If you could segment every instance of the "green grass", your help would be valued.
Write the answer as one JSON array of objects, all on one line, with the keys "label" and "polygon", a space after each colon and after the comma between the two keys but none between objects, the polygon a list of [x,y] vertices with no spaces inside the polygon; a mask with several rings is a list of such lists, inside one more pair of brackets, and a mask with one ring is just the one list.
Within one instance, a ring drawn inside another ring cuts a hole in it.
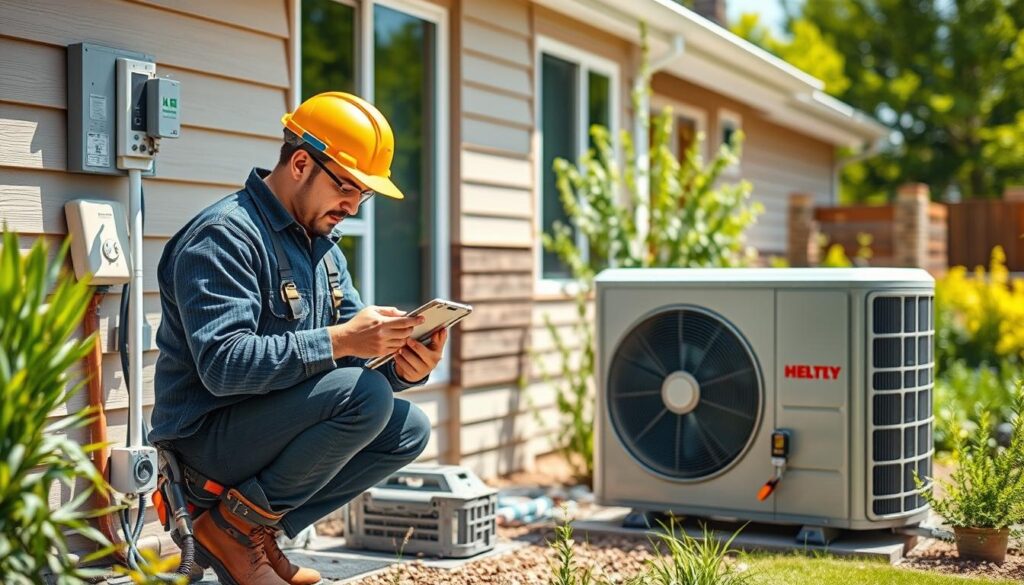
[{"label": "green grass", "polygon": [[983,584],[1012,585],[1017,581],[960,577],[896,567],[881,562],[865,560],[846,560],[793,556],[750,555],[742,559],[749,567],[754,576],[754,582],[759,584],[800,585],[934,585]]}]

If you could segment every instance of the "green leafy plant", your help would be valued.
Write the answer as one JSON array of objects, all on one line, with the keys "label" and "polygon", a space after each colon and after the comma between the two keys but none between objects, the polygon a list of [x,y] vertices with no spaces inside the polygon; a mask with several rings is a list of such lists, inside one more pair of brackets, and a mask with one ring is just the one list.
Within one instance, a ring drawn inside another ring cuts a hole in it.
[{"label": "green leafy plant", "polygon": [[573,529],[569,521],[555,527],[555,541],[547,543],[554,552],[554,558],[549,560],[549,564],[551,571],[551,576],[548,581],[548,585],[589,585],[594,582],[592,568],[588,567],[580,568],[576,560],[575,551],[575,542],[572,537]]},{"label": "green leafy plant", "polygon": [[[930,491],[923,492],[930,505],[954,527],[967,528],[1008,528],[1024,522],[1024,383],[1019,383],[1013,399],[1013,433],[1008,447],[998,447],[992,438],[990,418],[987,412],[982,414],[978,427],[972,433],[949,432],[953,442],[953,457],[956,467],[949,480],[941,480],[937,482],[945,493],[944,497],[937,497]],[[923,479],[914,475],[919,488],[923,486]]]},{"label": "green leafy plant", "polygon": [[1024,369],[1017,363],[1003,360],[996,366],[969,367],[965,361],[959,359],[952,362],[935,380],[934,393],[934,414],[936,418],[934,438],[936,450],[946,452],[952,451],[954,444],[952,433],[964,434],[979,427],[982,412],[990,412],[995,424],[1010,420],[1012,416],[1014,390],[1018,382],[1024,379]]},{"label": "green leafy plant", "polygon": [[[548,561],[551,574],[547,581],[548,585],[611,585],[612,581],[607,577],[600,575],[595,576],[594,568],[589,566],[584,567],[577,561],[573,536],[573,529],[569,520],[555,527],[555,541],[548,541],[548,546],[554,552],[553,557]],[[647,585],[649,582],[645,573],[641,573],[616,582],[622,585]]]},{"label": "green leafy plant", "polygon": [[[68,388],[70,368],[89,352],[93,339],[71,339],[86,312],[91,292],[86,280],[76,282],[60,271],[69,245],[65,242],[53,261],[48,262],[46,242],[40,238],[28,253],[22,256],[16,235],[5,231],[0,252],[0,447],[0,570],[5,585],[43,583],[43,572],[51,572],[59,583],[76,583],[86,574],[78,567],[68,547],[66,532],[78,533],[97,543],[102,549],[85,560],[109,554],[110,542],[88,523],[88,518],[110,513],[111,509],[87,511],[82,508],[94,491],[106,493],[107,486],[87,455],[101,445],[81,446],[65,434],[89,424],[92,411],[87,407],[48,424],[48,416],[83,386],[84,380]],[[48,496],[51,486],[58,482],[76,493],[74,498],[57,509],[49,509]]]},{"label": "green leafy plant", "polygon": [[819,245],[824,253],[819,266],[824,267],[843,267],[866,266],[873,255],[871,245],[874,237],[868,233],[858,233],[856,237],[858,248],[853,259],[848,256],[844,246],[838,243],[829,243],[827,236],[820,234]]},{"label": "green leafy plant", "polygon": [[131,569],[124,567],[117,567],[115,572],[129,577],[134,585],[186,585],[189,577],[173,573],[178,568],[180,561],[180,554],[161,559],[157,553],[150,549],[144,549],[140,551],[144,562],[139,569]]},{"label": "green leafy plant", "polygon": [[[620,168],[609,130],[596,124],[590,131],[594,146],[577,162],[555,159],[556,186],[570,225],[555,221],[551,231],[542,235],[542,244],[569,268],[577,318],[572,327],[576,344],[565,338],[546,314],[543,321],[562,364],[554,375],[548,372],[534,351],[535,362],[543,380],[556,388],[556,404],[562,420],[556,442],[572,464],[578,479],[589,484],[593,475],[593,436],[594,322],[587,314],[597,273],[607,267],[724,267],[745,265],[755,252],[746,247],[745,232],[763,211],[761,204],[750,201],[751,185],[745,181],[731,183],[720,180],[722,173],[739,161],[743,133],[733,132],[731,144],[723,145],[708,164],[699,155],[704,137],[700,133],[680,159],[669,148],[673,118],[668,108],[655,119],[649,171],[643,171],[633,145],[639,140],[646,141],[650,124],[644,103],[651,90],[646,27],[641,23],[642,64],[640,73],[644,82],[633,93],[634,110],[641,116],[641,135],[635,137],[624,131],[620,135],[626,163]],[[637,184],[641,173],[648,173],[650,189],[643,194]],[[578,246],[576,234],[580,234],[586,245]]]},{"label": "green leafy plant", "polygon": [[667,526],[662,524],[663,531],[656,534],[653,543],[655,556],[647,562],[649,584],[654,585],[744,585],[753,582],[753,574],[728,561],[728,556],[737,552],[730,547],[739,533],[739,529],[723,542],[716,538],[714,532],[703,524],[701,538],[692,537],[679,526],[677,535],[677,525],[673,518]]}]

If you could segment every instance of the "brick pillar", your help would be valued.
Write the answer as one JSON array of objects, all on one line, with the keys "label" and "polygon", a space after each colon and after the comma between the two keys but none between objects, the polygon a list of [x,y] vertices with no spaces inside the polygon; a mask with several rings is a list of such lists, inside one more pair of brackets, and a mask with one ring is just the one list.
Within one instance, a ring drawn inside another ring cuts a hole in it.
[{"label": "brick pillar", "polygon": [[895,262],[897,266],[929,268],[928,249],[929,231],[928,210],[930,202],[930,192],[927,184],[917,183],[908,183],[899,188],[894,211],[893,236]]},{"label": "brick pillar", "polygon": [[813,195],[801,193],[792,193],[789,198],[788,219],[788,230],[787,253],[789,265],[793,267],[801,267],[816,266],[819,262],[819,250],[818,243],[819,227],[814,218],[814,207],[815,201]]},{"label": "brick pillar", "polygon": [[1024,185],[1009,185],[1005,187],[1003,194],[1003,201],[1024,202]]}]

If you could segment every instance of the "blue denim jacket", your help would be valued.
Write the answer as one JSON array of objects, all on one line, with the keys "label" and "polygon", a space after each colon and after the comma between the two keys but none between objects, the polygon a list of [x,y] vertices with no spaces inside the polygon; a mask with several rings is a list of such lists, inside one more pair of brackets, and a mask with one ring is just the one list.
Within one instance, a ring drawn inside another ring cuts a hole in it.
[{"label": "blue denim jacket", "polygon": [[[259,395],[291,387],[313,376],[336,367],[364,365],[367,360],[351,356],[333,360],[331,342],[326,326],[348,321],[364,306],[347,270],[347,262],[337,244],[338,229],[328,237],[307,238],[304,231],[262,180],[270,171],[253,168],[243,189],[204,209],[167,243],[157,269],[163,318],[155,340],[160,351],[155,370],[155,403],[149,440],[153,442],[189,436],[199,428],[208,412]],[[289,307],[282,297],[271,233],[292,265],[293,279],[301,295],[301,311],[291,321]],[[344,300],[335,318],[324,260],[324,254],[333,254],[340,271]],[[393,362],[380,369],[396,392],[424,382],[408,383],[396,375]]]}]

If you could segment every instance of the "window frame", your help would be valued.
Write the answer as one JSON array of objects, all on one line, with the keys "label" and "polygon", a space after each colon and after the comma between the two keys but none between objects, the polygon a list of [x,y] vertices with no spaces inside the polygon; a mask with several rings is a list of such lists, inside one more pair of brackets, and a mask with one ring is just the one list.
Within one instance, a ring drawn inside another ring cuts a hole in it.
[{"label": "window frame", "polygon": [[672,129],[670,139],[670,147],[678,159],[683,153],[675,152],[678,148],[678,117],[682,116],[690,119],[695,122],[697,133],[704,133],[704,140],[698,153],[706,163],[711,142],[708,132],[708,112],[704,109],[683,101],[660,94],[652,94],[650,118],[652,121],[666,106],[672,108],[673,112]]},{"label": "window frame", "polygon": [[[543,273],[544,248],[540,238],[543,232],[544,174],[543,162],[541,158],[543,145],[543,81],[542,68],[544,54],[575,64],[577,68],[576,120],[577,124],[577,159],[589,150],[589,73],[594,72],[609,78],[609,127],[613,148],[618,157],[618,134],[620,126],[620,67],[615,61],[553,38],[537,34],[535,40],[534,63],[534,119],[537,137],[537,159],[534,176],[535,193],[534,244],[534,293],[543,296],[571,294],[577,289],[571,278],[544,278]],[[588,252],[585,238],[577,231],[577,244],[586,256]]]},{"label": "window frame", "polygon": [[[731,123],[735,130],[743,130],[742,115],[736,111],[725,107],[721,107],[717,109],[716,122],[716,149],[725,144],[723,132],[726,123]],[[738,178],[741,174],[740,166],[743,161],[738,161],[723,169],[722,176],[729,178]]]},{"label": "window frame", "polygon": [[[356,53],[355,73],[357,93],[370,103],[374,103],[374,9],[377,4],[434,24],[435,63],[433,145],[435,167],[433,175],[432,256],[434,270],[432,275],[437,297],[448,298],[451,290],[450,247],[450,139],[449,135],[450,105],[449,9],[424,0],[330,0],[354,8]],[[365,304],[370,305],[375,302],[375,207],[377,196],[362,205],[360,218],[347,218],[343,225],[344,235],[361,237],[359,265],[362,288],[359,292]],[[302,0],[291,0],[292,34],[290,38],[292,77],[289,99],[291,110],[301,103],[302,44],[301,40]],[[429,375],[428,384],[450,381],[451,361],[448,350],[437,368]]]}]

